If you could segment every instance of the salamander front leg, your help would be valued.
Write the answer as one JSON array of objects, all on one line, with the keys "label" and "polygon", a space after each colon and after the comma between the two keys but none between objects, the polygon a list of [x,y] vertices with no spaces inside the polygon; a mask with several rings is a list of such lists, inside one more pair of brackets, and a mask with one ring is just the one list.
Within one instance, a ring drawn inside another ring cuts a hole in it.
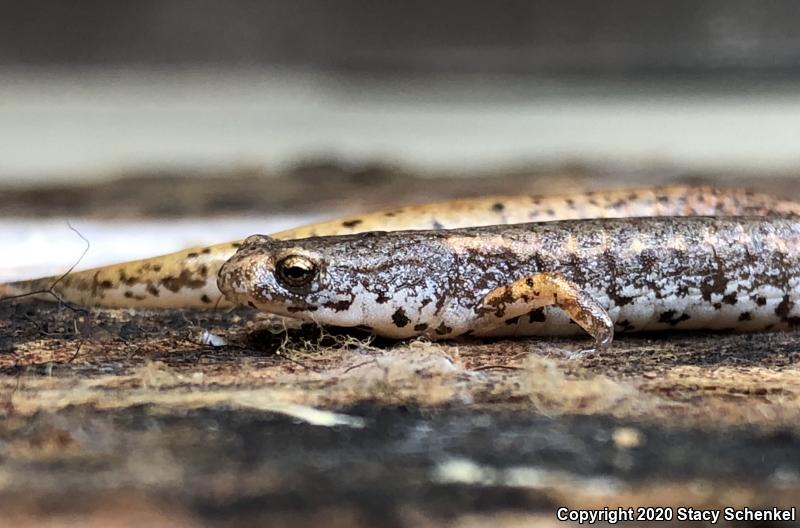
[{"label": "salamander front leg", "polygon": [[479,308],[482,318],[479,324],[484,328],[492,328],[500,325],[506,320],[526,314],[541,307],[553,305],[559,307],[576,323],[595,339],[595,352],[607,351],[613,339],[613,323],[607,312],[597,301],[559,273],[542,272],[523,278],[505,286],[497,288],[486,295]]}]

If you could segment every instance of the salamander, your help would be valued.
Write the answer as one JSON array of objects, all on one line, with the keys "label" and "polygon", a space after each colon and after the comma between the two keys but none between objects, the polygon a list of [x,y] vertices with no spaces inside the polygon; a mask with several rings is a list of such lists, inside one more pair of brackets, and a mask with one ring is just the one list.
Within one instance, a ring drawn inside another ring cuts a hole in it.
[{"label": "salamander", "polygon": [[[800,204],[745,190],[707,187],[672,186],[659,188],[631,189],[597,192],[580,192],[548,196],[529,195],[470,198],[437,203],[387,209],[363,215],[337,219],[272,234],[275,239],[295,239],[325,235],[343,235],[376,230],[443,229],[476,226],[589,218],[691,215],[747,215],[800,214]],[[64,277],[55,276],[0,285],[0,299],[50,290],[62,300],[77,305],[104,307],[173,308],[209,308],[229,306],[216,286],[218,270],[239,248],[241,240],[205,247],[192,248],[156,257],[70,273]],[[57,298],[50,294],[39,294],[40,298],[51,300]]]},{"label": "salamander", "polygon": [[800,217],[679,217],[572,220],[443,230],[371,232],[354,235],[285,240],[260,235],[250,236],[219,272],[218,285],[229,301],[272,313],[327,325],[368,328],[379,335],[396,339],[423,335],[436,340],[466,335],[485,336],[589,333],[594,339],[594,350],[603,351],[609,348],[615,332],[673,329],[752,331],[789,329],[800,325]]}]

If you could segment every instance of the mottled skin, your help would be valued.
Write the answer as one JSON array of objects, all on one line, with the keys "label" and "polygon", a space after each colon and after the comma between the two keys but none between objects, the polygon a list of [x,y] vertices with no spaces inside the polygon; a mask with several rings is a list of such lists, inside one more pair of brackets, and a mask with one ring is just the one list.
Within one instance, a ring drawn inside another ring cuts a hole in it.
[{"label": "mottled skin", "polygon": [[229,300],[281,315],[337,326],[367,326],[382,337],[401,338],[423,335],[436,339],[458,336],[573,334],[584,329],[594,336],[596,349],[603,350],[609,346],[614,332],[672,329],[697,329],[751,331],[786,329],[800,324],[800,219],[747,217],[666,217],[662,218],[595,219],[430,231],[375,232],[356,235],[283,241],[264,236],[251,236],[220,271],[218,285]]},{"label": "mottled skin", "polygon": [[[339,235],[378,230],[436,229],[587,218],[658,216],[800,214],[800,204],[738,189],[723,190],[709,187],[675,186],[671,187],[574,193],[550,196],[492,196],[397,208],[315,224],[273,234],[276,239],[293,239],[324,235]],[[237,241],[207,247],[193,248],[166,255],[71,273],[62,279],[51,277],[0,285],[0,298],[51,289],[64,301],[79,305],[106,307],[175,308],[207,308],[227,306],[216,285],[217,274],[222,264],[235,253],[242,241]],[[39,296],[45,299],[55,299],[49,294]]]}]

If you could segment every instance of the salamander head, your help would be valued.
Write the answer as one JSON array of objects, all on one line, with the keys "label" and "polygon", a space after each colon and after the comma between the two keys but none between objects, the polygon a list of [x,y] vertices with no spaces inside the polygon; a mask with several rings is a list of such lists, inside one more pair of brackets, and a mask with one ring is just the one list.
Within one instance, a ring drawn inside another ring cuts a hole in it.
[{"label": "salamander head", "polygon": [[335,326],[367,326],[380,335],[400,338],[421,334],[436,324],[440,317],[449,286],[449,276],[454,258],[437,235],[409,232],[401,234],[377,232],[335,237],[322,237],[282,241],[259,235],[249,237],[233,257],[224,264],[219,273],[218,286],[228,300],[238,304],[247,304],[262,311]]}]

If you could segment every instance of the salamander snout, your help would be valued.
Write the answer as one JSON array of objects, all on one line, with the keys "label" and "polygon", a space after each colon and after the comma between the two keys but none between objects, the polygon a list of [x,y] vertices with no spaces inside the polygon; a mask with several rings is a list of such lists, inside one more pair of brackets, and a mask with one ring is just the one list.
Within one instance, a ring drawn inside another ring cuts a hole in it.
[{"label": "salamander snout", "polygon": [[264,275],[268,270],[264,268],[263,261],[259,263],[259,259],[251,257],[242,257],[237,253],[220,268],[217,279],[217,285],[220,291],[223,293],[227,300],[235,304],[249,304],[253,289],[259,282],[259,277]]},{"label": "salamander snout", "polygon": [[217,280],[217,285],[219,289],[225,296],[227,300],[236,304],[252,304],[251,297],[256,286],[264,281],[264,277],[269,277],[272,273],[273,266],[271,257],[275,241],[269,237],[261,235],[254,235],[247,238],[232,257],[222,265],[218,273]]}]

